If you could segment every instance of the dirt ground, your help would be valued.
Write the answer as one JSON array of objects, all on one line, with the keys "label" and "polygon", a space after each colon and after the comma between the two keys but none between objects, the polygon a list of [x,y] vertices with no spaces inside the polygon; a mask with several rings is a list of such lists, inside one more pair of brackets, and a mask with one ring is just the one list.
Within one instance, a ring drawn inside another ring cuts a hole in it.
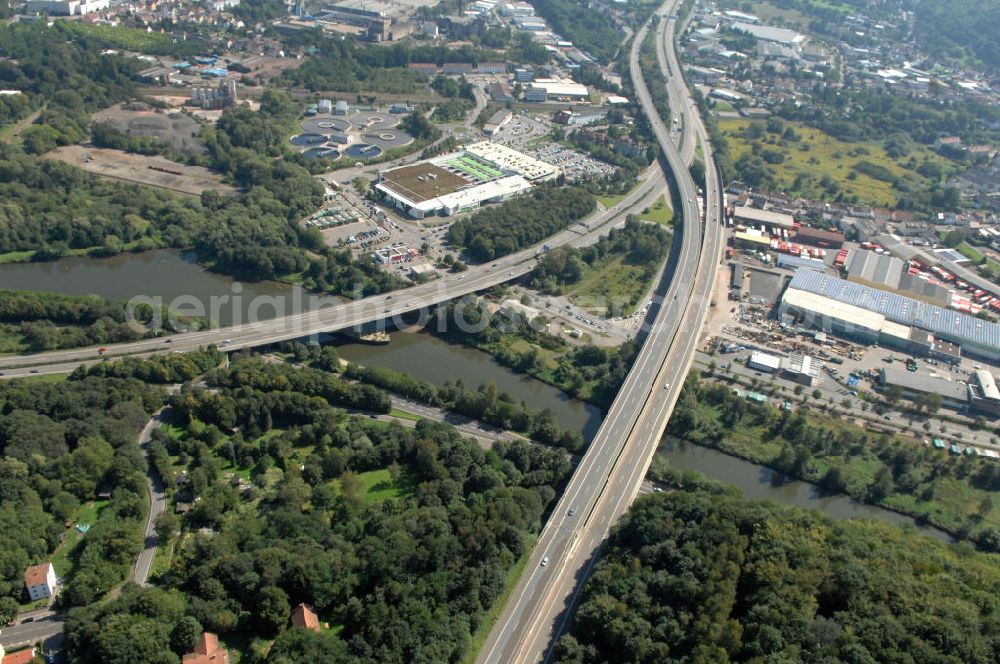
[{"label": "dirt ground", "polygon": [[713,289],[713,300],[717,306],[710,309],[699,343],[704,343],[706,339],[721,335],[723,327],[732,321],[731,309],[736,305],[728,299],[728,289],[730,271],[729,260],[722,263],[717,271],[715,283]]},{"label": "dirt ground", "polygon": [[176,151],[186,154],[204,153],[204,147],[200,140],[196,137],[200,129],[199,123],[189,115],[179,111],[160,109],[153,109],[147,105],[139,102],[131,102],[113,106],[93,114],[94,122],[109,124],[116,129],[131,136],[146,137],[155,137],[171,144]]},{"label": "dirt ground", "polygon": [[[158,156],[147,156],[128,153],[118,150],[88,147],[79,145],[61,146],[49,153],[51,157],[96,174],[114,179],[161,188],[179,193],[197,196],[209,189],[225,193],[234,193],[237,189],[222,182],[221,176],[203,167],[183,165]],[[156,168],[168,169],[169,173]]]}]

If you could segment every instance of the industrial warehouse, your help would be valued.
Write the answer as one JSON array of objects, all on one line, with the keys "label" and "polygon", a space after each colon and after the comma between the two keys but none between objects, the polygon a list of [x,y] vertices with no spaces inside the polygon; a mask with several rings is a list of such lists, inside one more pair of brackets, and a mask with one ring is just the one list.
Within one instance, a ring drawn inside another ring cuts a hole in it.
[{"label": "industrial warehouse", "polygon": [[387,204],[419,220],[433,215],[448,216],[477,209],[485,204],[501,202],[526,191],[535,183],[555,179],[560,173],[560,169],[512,149],[485,140],[468,146],[462,150],[412,165],[383,171],[374,187],[377,196]]},{"label": "industrial warehouse", "polygon": [[779,313],[817,328],[866,343],[876,343],[933,356],[940,353],[941,342],[950,342],[967,354],[992,360],[1000,359],[1000,325],[966,314],[895,293],[830,276],[814,270],[800,269],[795,274],[782,298]]}]

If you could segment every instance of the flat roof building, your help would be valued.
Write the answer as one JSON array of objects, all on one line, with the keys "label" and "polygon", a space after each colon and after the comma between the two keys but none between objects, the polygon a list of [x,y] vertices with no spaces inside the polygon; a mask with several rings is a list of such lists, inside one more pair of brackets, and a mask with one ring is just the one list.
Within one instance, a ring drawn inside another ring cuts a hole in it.
[{"label": "flat roof building", "polygon": [[763,225],[774,228],[785,229],[792,229],[794,226],[794,217],[788,214],[743,206],[734,206],[734,220],[739,224]]},{"label": "flat roof building", "polygon": [[752,369],[769,373],[773,373],[779,370],[781,363],[781,358],[777,356],[754,350],[751,354],[746,365]]},{"label": "flat roof building", "polygon": [[[819,296],[828,302],[837,302],[882,315],[887,320],[910,327],[916,327],[931,333],[937,338],[952,342],[960,346],[965,354],[977,355],[989,359],[1000,359],[1000,324],[994,323],[895,293],[866,286],[811,270],[797,270],[789,286],[789,291],[804,291]],[[821,308],[825,305],[821,300],[817,305]]]},{"label": "flat roof building", "polygon": [[797,242],[825,248],[832,248],[839,249],[843,244],[845,238],[843,234],[839,232],[805,226],[801,226],[796,232],[793,239]]},{"label": "flat roof building", "polygon": [[568,80],[545,78],[534,79],[534,81],[527,91],[536,90],[544,91],[547,100],[578,101],[589,100],[590,94],[588,88],[584,85]]},{"label": "flat roof building", "polygon": [[757,232],[741,231],[734,234],[734,244],[738,247],[744,247],[756,250],[766,250],[770,249],[770,238]]},{"label": "flat roof building", "polygon": [[733,261],[730,265],[732,270],[731,275],[731,288],[738,290],[742,290],[744,282],[744,269],[742,265]]},{"label": "flat roof building", "polygon": [[501,128],[511,121],[513,115],[511,111],[506,109],[501,109],[494,113],[486,122],[483,129],[484,133],[488,135],[493,135]]},{"label": "flat roof building", "polygon": [[880,371],[879,384],[884,389],[896,386],[902,389],[904,397],[910,399],[918,395],[928,395],[935,394],[941,396],[945,406],[958,409],[964,408],[968,404],[969,396],[967,385],[937,377],[927,376],[905,370],[888,367],[882,367]]},{"label": "flat roof building", "polygon": [[772,42],[792,47],[799,47],[804,44],[807,38],[803,35],[792,30],[737,21],[732,24],[733,29],[751,34],[757,39],[764,41]]},{"label": "flat roof building", "polygon": [[801,354],[795,353],[791,354],[781,362],[781,371],[783,375],[796,383],[811,387],[817,383],[820,378],[820,374],[823,364],[810,356]]},{"label": "flat roof building", "polygon": [[802,255],[798,256],[782,253],[777,254],[777,266],[792,269],[797,269],[804,268],[825,271],[826,265],[823,260]]},{"label": "flat roof building", "polygon": [[[789,287],[783,295],[779,309],[780,314],[793,318],[800,325],[868,344],[879,343],[881,333],[887,322],[883,315],[846,303],[840,302],[806,291]],[[898,336],[898,330],[890,330],[889,338],[893,339]]]},{"label": "flat roof building", "polygon": [[970,404],[973,410],[989,413],[994,416],[1000,416],[1000,389],[998,389],[994,375],[986,369],[975,370],[973,376],[974,380],[970,381]]},{"label": "flat roof building", "polygon": [[532,183],[553,179],[561,172],[558,168],[501,145],[486,141],[467,146],[463,151],[443,155],[430,160],[388,170],[382,173],[374,187],[377,195],[398,210],[418,219],[437,214],[447,216],[476,209],[482,205],[506,200],[531,188]]},{"label": "flat roof building", "polygon": [[515,150],[500,144],[487,141],[482,141],[465,147],[465,152],[482,158],[502,168],[508,168],[532,182],[556,179],[561,172],[559,168]]}]

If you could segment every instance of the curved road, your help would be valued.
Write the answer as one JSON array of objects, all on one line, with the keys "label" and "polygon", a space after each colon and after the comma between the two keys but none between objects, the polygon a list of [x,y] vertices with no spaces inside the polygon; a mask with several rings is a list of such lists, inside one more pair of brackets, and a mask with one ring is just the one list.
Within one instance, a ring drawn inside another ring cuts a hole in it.
[{"label": "curved road", "polygon": [[[629,61],[634,86],[675,180],[682,222],[682,241],[674,273],[654,319],[652,328],[612,407],[545,526],[525,569],[476,661],[486,664],[550,661],[554,644],[567,624],[577,595],[592,567],[609,530],[637,494],[686,377],[704,321],[722,248],[720,184],[707,141],[703,147],[709,172],[706,189],[708,223],[703,226],[695,202],[697,188],[662,119],[657,116],[638,64],[638,50],[648,31],[648,24],[636,35]],[[678,97],[679,82],[670,82],[671,106],[691,102],[688,96]],[[657,14],[667,14],[679,0],[667,0]],[[688,110],[694,122],[700,122],[694,109]],[[677,58],[673,48],[668,55]]]}]

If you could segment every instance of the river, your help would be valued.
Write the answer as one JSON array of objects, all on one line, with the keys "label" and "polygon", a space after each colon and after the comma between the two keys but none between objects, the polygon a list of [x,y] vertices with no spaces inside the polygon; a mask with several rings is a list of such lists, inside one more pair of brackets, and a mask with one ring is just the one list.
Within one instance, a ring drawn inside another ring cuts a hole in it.
[{"label": "river", "polygon": [[658,453],[667,459],[671,467],[683,471],[697,471],[711,479],[732,485],[740,489],[744,496],[751,499],[764,499],[819,511],[834,519],[864,518],[881,520],[896,524],[913,526],[922,533],[947,542],[954,541],[949,534],[936,528],[918,523],[911,517],[858,501],[843,495],[823,495],[817,486],[807,482],[787,479],[776,484],[772,481],[777,472],[764,466],[709,448],[682,442],[664,441]]},{"label": "river", "polygon": [[52,262],[0,264],[0,288],[55,292],[73,295],[93,294],[112,299],[155,298],[182,314],[211,318],[214,325],[224,326],[253,319],[264,320],[274,318],[283,306],[288,313],[316,306],[317,298],[302,297],[302,290],[274,281],[239,282],[228,276],[213,273],[199,266],[192,252],[163,249],[136,253],[125,253],[105,258],[71,257]]},{"label": "river", "polygon": [[[288,309],[318,307],[319,299],[303,298],[293,287],[275,282],[241,283],[198,267],[193,254],[167,249],[102,258],[72,257],[49,263],[0,264],[0,288],[59,292],[67,294],[95,294],[114,299],[128,299],[136,296],[161,297],[163,303],[182,310],[194,303],[210,313],[212,304],[229,295],[214,314],[215,324],[224,325],[247,320],[252,314],[258,319],[273,318],[282,304]],[[337,345],[342,358],[366,365],[386,367],[405,372],[436,385],[460,379],[469,387],[493,383],[533,409],[550,408],[561,426],[581,431],[588,442],[594,437],[603,416],[596,407],[571,398],[550,385],[505,368],[485,353],[448,342],[424,332],[394,331],[389,345],[378,346],[347,342]],[[941,530],[916,524],[914,519],[842,496],[823,496],[813,484],[793,480],[774,486],[770,469],[711,449],[687,444],[665,443],[660,451],[676,469],[697,471],[709,478],[737,486],[747,498],[762,499],[818,510],[833,518],[872,518],[908,526],[947,542],[952,538]]]},{"label": "river", "polygon": [[529,376],[516,373],[498,363],[487,353],[447,342],[438,337],[423,332],[395,331],[390,334],[391,342],[384,346],[367,345],[359,343],[338,344],[338,351],[344,359],[364,365],[389,368],[406,373],[438,386],[448,381],[460,380],[469,388],[492,383],[518,400],[524,400],[531,410],[550,409],[562,427],[581,431],[586,440],[591,440],[599,427],[603,415],[597,407],[569,397],[560,390]]},{"label": "river", "polygon": [[[563,427],[580,429],[588,441],[592,439],[603,417],[597,408],[568,397],[560,390],[527,376],[515,373],[499,364],[486,353],[450,343],[430,334],[398,331],[390,333],[391,341],[388,346],[375,346],[353,343],[338,344],[338,350],[344,359],[366,365],[386,367],[401,371],[436,385],[459,378],[470,388],[489,382],[525,401],[533,408],[550,407]],[[738,487],[747,498],[769,500],[819,511],[835,519],[861,518],[876,519],[900,525],[910,525],[923,533],[944,541],[953,541],[950,535],[932,527],[918,524],[913,518],[841,495],[825,496],[813,484],[796,480],[788,480],[777,485],[771,482],[774,470],[712,449],[689,444],[677,444],[665,441],[658,454],[665,456],[675,469],[697,471],[709,478]]]}]

